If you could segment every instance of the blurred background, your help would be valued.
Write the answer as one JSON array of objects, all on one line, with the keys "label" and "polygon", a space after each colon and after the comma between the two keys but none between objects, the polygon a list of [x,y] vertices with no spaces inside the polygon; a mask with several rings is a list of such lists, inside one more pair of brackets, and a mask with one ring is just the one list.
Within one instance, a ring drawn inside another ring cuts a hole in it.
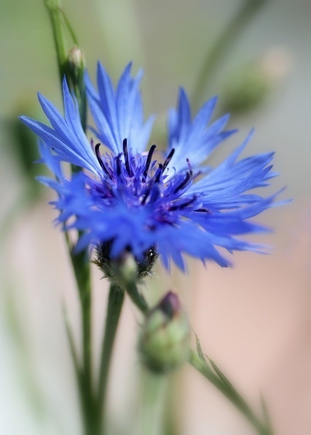
[{"label": "blurred background", "polygon": [[[210,263],[205,268],[197,262],[189,260],[189,275],[183,276],[174,268],[170,277],[160,267],[149,286],[151,294],[162,293],[171,287],[178,291],[187,309],[192,326],[199,337],[203,349],[229,377],[258,411],[260,391],[266,398],[277,435],[309,435],[311,424],[311,148],[310,24],[311,0],[267,0],[246,2],[235,0],[105,0],[65,0],[63,7],[73,26],[86,57],[88,70],[94,79],[97,59],[102,61],[115,81],[127,63],[133,59],[135,71],[144,68],[143,90],[146,116],[155,112],[158,116],[152,140],[163,143],[167,107],[175,105],[178,87],[182,85],[187,91],[196,109],[208,98],[216,94],[220,96],[218,114],[228,110],[233,113],[231,127],[238,127],[240,132],[212,155],[211,163],[216,164],[243,140],[250,128],[255,127],[255,135],[243,155],[276,150],[275,169],[279,174],[269,192],[288,186],[280,199],[295,198],[290,204],[266,212],[259,220],[273,228],[275,233],[255,239],[273,246],[272,254],[265,256],[240,252],[233,257],[234,268],[224,270]],[[32,181],[35,174],[44,170],[31,162],[37,158],[33,137],[22,129],[17,116],[23,113],[43,120],[36,98],[38,90],[61,108],[61,99],[56,61],[49,18],[41,0],[0,0],[0,82],[1,204],[0,375],[0,435],[80,434],[79,405],[62,315],[62,304],[66,304],[70,319],[79,342],[79,307],[63,236],[53,228],[54,211],[46,204],[54,195]],[[195,435],[252,435],[251,429],[218,392],[189,367],[185,367],[170,379],[175,392],[170,399],[174,412],[170,434]],[[139,434],[140,369],[135,349],[139,317],[132,305],[126,303],[122,316],[113,362],[109,407],[112,434]],[[94,268],[94,347],[99,349],[108,287]]]}]

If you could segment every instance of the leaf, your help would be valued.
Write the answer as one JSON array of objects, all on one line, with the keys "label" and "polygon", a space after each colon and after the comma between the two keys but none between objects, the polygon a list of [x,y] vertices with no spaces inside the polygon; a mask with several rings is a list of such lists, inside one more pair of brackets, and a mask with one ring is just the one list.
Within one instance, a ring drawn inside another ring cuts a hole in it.
[{"label": "leaf", "polygon": [[222,381],[225,386],[231,390],[235,390],[232,384],[228,379],[218,367],[212,359],[208,358],[208,360],[221,381]]},{"label": "leaf", "polygon": [[261,391],[260,395],[261,405],[262,408],[265,425],[267,429],[267,435],[272,435],[273,431],[272,430],[272,426],[270,417],[267,405],[262,393]]},{"label": "leaf", "polygon": [[195,333],[196,339],[196,346],[198,355],[200,359],[206,363],[206,359],[203,353],[199,340],[197,335]]},{"label": "leaf", "polygon": [[64,322],[68,339],[71,353],[77,378],[79,380],[81,375],[81,371],[78,360],[77,353],[72,333],[71,328],[69,321],[66,307],[64,301],[62,306],[63,310],[63,314]]},{"label": "leaf", "polygon": [[240,394],[229,380],[218,367],[212,359],[208,358],[208,359],[210,363],[217,375],[222,384],[227,392],[228,396],[227,397],[229,398],[238,406],[240,410],[249,408],[246,402]]}]

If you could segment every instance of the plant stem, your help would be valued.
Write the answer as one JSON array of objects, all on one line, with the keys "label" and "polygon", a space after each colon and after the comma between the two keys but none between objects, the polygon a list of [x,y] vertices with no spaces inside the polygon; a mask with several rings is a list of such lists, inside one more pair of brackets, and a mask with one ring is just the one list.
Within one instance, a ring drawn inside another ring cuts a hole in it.
[{"label": "plant stem", "polygon": [[165,387],[167,386],[167,376],[161,375],[155,375],[147,370],[144,374],[145,375],[143,389],[142,411],[141,418],[141,428],[140,435],[163,435],[163,428],[162,426],[163,422],[161,417],[164,412],[164,404],[163,395],[165,391]]},{"label": "plant stem", "polygon": [[79,46],[78,41],[70,22],[60,6],[60,0],[44,0],[46,6],[49,14],[53,33],[53,37],[56,51],[60,82],[61,84],[66,75],[68,85],[77,98],[81,122],[84,131],[86,130],[87,120],[87,115],[86,94],[84,80],[84,67],[76,68],[74,72],[72,70],[69,65],[69,61],[68,57],[69,53],[65,43],[65,38],[63,28],[65,24],[74,45]]},{"label": "plant stem", "polygon": [[163,435],[177,435],[181,433],[182,423],[179,418],[179,411],[175,404],[176,400],[179,396],[180,391],[179,384],[180,377],[180,373],[172,377],[169,381],[167,389],[167,395],[166,399],[164,403],[165,408],[164,415],[163,431]]},{"label": "plant stem", "polygon": [[60,0],[43,0],[46,6],[48,11],[51,23],[53,33],[53,37],[57,56],[57,61],[59,73],[60,81],[61,83],[66,72],[66,66],[67,54],[65,44],[65,40],[61,23],[62,15],[60,8]]},{"label": "plant stem", "polygon": [[97,423],[97,433],[100,434],[104,433],[106,416],[105,409],[108,379],[110,363],[112,354],[115,337],[124,299],[124,292],[116,283],[112,283],[110,287],[107,310],[101,359],[100,366],[99,378],[97,396],[97,401],[96,405],[97,409],[96,417]]},{"label": "plant stem", "polygon": [[149,312],[149,308],[142,294],[138,291],[136,282],[133,281],[126,284],[126,289],[127,293],[130,297],[135,306],[145,315]]},{"label": "plant stem", "polygon": [[221,34],[219,36],[212,48],[207,54],[197,80],[195,86],[192,96],[192,102],[194,107],[198,107],[201,98],[206,85],[210,79],[213,73],[215,68],[232,43],[234,42],[250,20],[267,1],[268,0],[245,0],[237,12]]},{"label": "plant stem", "polygon": [[200,357],[195,352],[191,350],[189,354],[188,362],[198,371],[211,383],[234,405],[245,417],[254,428],[257,431],[258,435],[273,435],[272,430],[266,427],[260,422],[248,405],[239,393],[235,390],[231,384],[227,380],[227,385],[218,378],[214,373]]},{"label": "plant stem", "polygon": [[[74,350],[71,332],[67,325],[67,331],[71,350],[74,362],[83,416],[85,432],[86,435],[96,435],[96,397],[94,397],[92,367],[92,296],[90,266],[87,250],[78,253],[74,253],[74,249],[67,232],[65,232],[66,241],[72,264],[77,284],[81,308],[82,326],[82,363],[79,364]],[[68,65],[68,51],[66,47],[63,29],[64,23],[67,28],[75,44],[77,44],[77,40],[69,21],[63,12],[60,7],[60,0],[44,0],[51,22],[55,47],[56,51],[60,82],[61,86],[64,76],[68,76],[67,79],[70,89],[76,96],[79,108],[80,117],[82,126],[85,132],[86,126],[86,107],[85,88],[83,78],[83,67],[79,69],[78,73],[71,74]],[[82,169],[72,166],[72,172]]]},{"label": "plant stem", "polygon": [[89,263],[85,251],[74,255],[71,250],[71,259],[76,279],[79,294],[81,310],[82,322],[83,358],[83,362],[80,376],[77,380],[80,388],[80,396],[83,413],[85,429],[85,433],[88,435],[93,435],[94,419],[94,403],[93,388],[92,384],[93,380],[92,371],[92,322],[92,295]]}]

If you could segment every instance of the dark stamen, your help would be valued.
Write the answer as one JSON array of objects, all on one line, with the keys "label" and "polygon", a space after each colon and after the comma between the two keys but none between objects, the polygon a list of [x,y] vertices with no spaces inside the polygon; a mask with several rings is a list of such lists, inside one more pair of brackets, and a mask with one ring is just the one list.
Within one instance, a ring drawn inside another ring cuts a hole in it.
[{"label": "dark stamen", "polygon": [[194,210],[196,212],[200,212],[209,213],[209,210],[205,208],[202,208]]},{"label": "dark stamen", "polygon": [[178,191],[183,189],[189,182],[191,179],[193,174],[191,170],[186,173],[186,176],[182,183],[175,188],[174,190],[174,194],[178,192]]},{"label": "dark stamen", "polygon": [[155,183],[158,183],[160,180],[161,175],[163,171],[163,165],[161,164],[159,164],[159,167],[155,175],[155,180],[154,178]]},{"label": "dark stamen", "polygon": [[156,150],[156,146],[157,145],[153,144],[150,149],[148,153],[148,154],[146,162],[145,169],[143,174],[144,178],[146,178],[150,165],[155,148]]},{"label": "dark stamen", "polygon": [[194,202],[197,198],[196,194],[195,196],[194,194],[193,198],[189,199],[190,200],[186,202],[182,204],[181,204],[179,208],[182,209],[188,206]]},{"label": "dark stamen", "polygon": [[174,205],[170,207],[169,206],[169,211],[175,211],[173,210],[183,209],[187,207],[189,205],[193,203],[196,199],[196,195],[195,194],[192,198],[187,201],[183,203]]},{"label": "dark stamen", "polygon": [[154,184],[159,182],[161,174],[162,174],[162,164],[159,164],[159,167],[155,175],[155,176],[150,182],[147,189],[143,199],[141,203],[143,205],[145,204],[147,199],[149,196],[151,192],[153,187],[154,187]]},{"label": "dark stamen", "polygon": [[99,143],[98,142],[95,146],[95,153],[98,161],[101,167],[106,174],[110,177],[110,174],[105,165],[103,161],[102,160],[99,150],[101,144]]},{"label": "dark stamen", "polygon": [[149,185],[147,189],[143,199],[142,199],[141,203],[143,206],[146,202],[147,198],[148,198],[150,193],[153,186],[154,185],[153,180],[152,180]]},{"label": "dark stamen", "polygon": [[130,167],[129,156],[127,143],[127,139],[126,137],[123,141],[123,150],[125,161],[125,165],[129,176],[131,176],[133,175]]},{"label": "dark stamen", "polygon": [[164,172],[164,171],[170,162],[175,152],[175,151],[174,147],[170,152],[165,161],[164,162],[162,169],[162,172]]},{"label": "dark stamen", "polygon": [[121,172],[121,160],[120,160],[122,153],[118,154],[116,158],[117,170],[117,176],[120,176]]}]

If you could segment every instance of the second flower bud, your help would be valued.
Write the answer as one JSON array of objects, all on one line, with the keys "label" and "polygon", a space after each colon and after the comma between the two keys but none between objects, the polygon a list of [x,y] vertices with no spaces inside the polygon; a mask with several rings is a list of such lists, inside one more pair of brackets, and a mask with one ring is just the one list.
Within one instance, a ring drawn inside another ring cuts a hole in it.
[{"label": "second flower bud", "polygon": [[151,371],[155,373],[162,374],[180,367],[187,359],[189,352],[190,329],[187,317],[177,295],[170,291],[163,298],[150,312],[145,320],[140,333],[139,342],[139,351],[142,364]]}]

